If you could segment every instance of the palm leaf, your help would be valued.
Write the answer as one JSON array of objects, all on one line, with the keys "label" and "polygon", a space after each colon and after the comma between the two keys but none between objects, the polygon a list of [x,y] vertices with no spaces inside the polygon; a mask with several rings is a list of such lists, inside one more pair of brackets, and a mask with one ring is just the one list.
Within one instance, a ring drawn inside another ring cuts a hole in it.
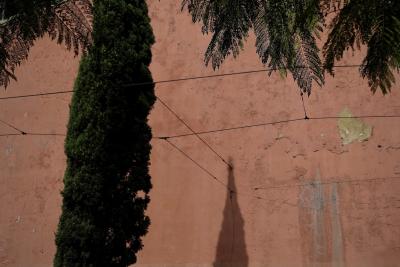
[{"label": "palm leaf", "polygon": [[[304,92],[310,93],[312,81],[316,81],[320,86],[323,82],[323,69],[313,33],[320,29],[321,17],[319,11],[319,0],[287,0],[283,1],[261,0],[253,0],[249,1],[237,0],[214,1],[208,0],[183,0],[182,8],[187,7],[192,17],[193,22],[202,22],[202,32],[206,34],[212,33],[212,37],[205,54],[205,64],[211,62],[214,69],[219,67],[228,55],[236,57],[241,49],[250,29],[253,28],[256,39],[256,50],[263,64],[270,69],[269,75],[276,69],[286,76],[286,70],[291,71],[295,80]],[[293,67],[301,63],[301,68]],[[299,45],[295,46],[296,39]]]},{"label": "palm leaf", "polygon": [[15,68],[23,61],[27,59],[30,47],[33,46],[35,40],[41,37],[47,32],[52,39],[57,39],[58,43],[63,44],[69,49],[73,49],[76,55],[80,52],[85,52],[92,42],[91,32],[92,30],[92,5],[90,0],[69,0],[54,4],[48,8],[38,8],[33,11],[33,16],[29,13],[18,13],[13,16],[0,25],[1,40],[0,43],[0,86],[7,87],[11,78],[16,80],[14,73]]},{"label": "palm leaf", "polygon": [[232,54],[235,58],[238,55],[248,34],[248,32],[252,25],[252,18],[256,9],[253,7],[258,4],[258,0],[232,0],[220,1],[198,0],[184,0],[182,3],[182,8],[187,7],[191,15],[194,22],[202,21],[203,25],[202,32],[206,34],[212,33],[212,37],[208,47],[205,53],[205,62],[207,66],[211,62],[214,69],[218,68],[222,63],[226,57]]},{"label": "palm leaf", "polygon": [[270,73],[271,75],[272,70],[286,70],[287,66],[291,65],[294,58],[294,45],[292,41],[293,37],[291,33],[293,30],[294,14],[290,8],[291,4],[284,1],[267,1],[254,21],[254,32],[256,36],[256,42],[257,52],[263,64],[264,64],[271,69]]},{"label": "palm leaf", "polygon": [[297,83],[302,92],[306,93],[310,95],[312,87],[312,81],[316,82],[320,86],[324,85],[324,80],[323,69],[321,60],[319,56],[319,50],[316,44],[315,38],[309,33],[297,33],[295,39],[296,45],[295,47],[296,51],[296,55],[294,63],[291,69],[292,74],[294,79]]},{"label": "palm leaf", "polygon": [[323,48],[325,59],[325,67],[332,75],[334,63],[342,58],[345,51],[350,48],[354,49],[355,44],[359,47],[363,45],[367,46],[367,54],[363,60],[360,70],[362,76],[368,79],[370,87],[374,93],[379,87],[384,95],[390,91],[392,86],[395,81],[395,77],[393,71],[399,70],[400,62],[400,6],[397,1],[385,0],[354,0],[348,2],[341,10],[339,14],[334,18],[330,26],[330,31],[328,39]]},{"label": "palm leaf", "polygon": [[73,48],[75,55],[79,54],[79,51],[85,52],[92,42],[91,34],[92,30],[92,13],[91,15],[92,6],[91,2],[87,0],[83,1],[74,1],[70,0],[61,3],[54,8],[54,12],[53,19],[50,24],[48,31],[52,39],[57,39],[58,44],[64,43],[69,50]]},{"label": "palm leaf", "polygon": [[393,70],[399,70],[400,62],[400,24],[398,19],[393,16],[381,16],[374,28],[374,33],[369,40],[367,54],[363,61],[362,67],[360,69],[362,76],[367,77],[372,91],[375,93],[378,87],[380,88],[383,94],[385,94],[391,91],[392,84],[395,83],[395,78]]},{"label": "palm leaf", "polygon": [[319,4],[321,11],[323,14],[325,16],[331,13],[337,12],[345,6],[351,0],[320,0],[320,4]]},{"label": "palm leaf", "polygon": [[0,85],[4,85],[5,87],[10,83],[10,78],[16,80],[14,73],[15,68],[24,60],[28,57],[29,48],[33,45],[33,41],[23,40],[23,39],[19,30],[18,27],[11,27],[7,29],[3,29],[2,38],[2,44],[0,47],[0,60],[5,63],[0,69]]}]

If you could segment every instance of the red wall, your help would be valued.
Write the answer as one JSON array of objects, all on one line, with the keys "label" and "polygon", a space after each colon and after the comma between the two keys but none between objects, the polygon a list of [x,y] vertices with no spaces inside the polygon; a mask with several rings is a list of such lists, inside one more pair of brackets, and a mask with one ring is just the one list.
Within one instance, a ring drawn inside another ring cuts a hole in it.
[{"label": "red wall", "polygon": [[[205,141],[234,166],[232,170],[200,141],[194,136],[169,139],[224,184],[217,181],[165,141],[154,139],[151,170],[154,187],[151,193],[152,201],[148,211],[152,222],[137,264],[144,267],[266,266],[383,267],[400,266],[400,162],[400,118],[366,118],[362,121],[373,127],[372,136],[366,141],[344,145],[340,137],[337,119],[308,120],[232,130],[201,135]],[[0,266],[51,266],[54,253],[54,235],[60,211],[62,180],[65,164],[62,136],[0,136]],[[204,131],[299,118],[304,116],[302,103],[296,86],[290,77],[283,79],[277,74],[259,73],[156,85],[156,94],[196,131]],[[189,15],[180,12],[180,1],[148,1],[156,40],[151,67],[155,81],[184,77],[262,69],[256,54],[253,37],[249,38],[244,50],[236,60],[229,58],[217,73],[203,65],[203,55],[208,43],[208,36],[201,36],[200,25],[192,25]],[[400,115],[400,90],[398,81],[390,95],[371,94],[366,81],[360,78],[357,68],[337,69],[335,77],[326,76],[326,85],[322,88],[315,87],[310,97],[304,100],[310,118],[337,116],[346,107],[355,115]],[[17,69],[18,82],[12,82],[6,91],[0,91],[0,97],[71,89],[78,65],[78,59],[61,47],[44,38],[36,43],[27,62]],[[0,101],[0,118],[28,132],[43,133],[65,133],[70,94]],[[190,133],[159,101],[151,114],[150,122],[156,137]],[[350,53],[339,64],[360,64],[362,56]],[[0,134],[15,133],[13,129],[0,124]],[[226,186],[238,193],[230,195]],[[222,264],[231,261],[236,264]]]}]

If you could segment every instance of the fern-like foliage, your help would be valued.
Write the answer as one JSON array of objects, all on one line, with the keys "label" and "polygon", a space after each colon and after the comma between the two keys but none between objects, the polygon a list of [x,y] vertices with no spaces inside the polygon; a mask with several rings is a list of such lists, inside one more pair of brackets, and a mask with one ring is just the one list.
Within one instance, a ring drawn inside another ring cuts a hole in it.
[{"label": "fern-like foliage", "polygon": [[333,74],[333,66],[335,61],[340,60],[347,49],[356,47],[358,48],[362,45],[367,46],[367,54],[364,59],[360,71],[362,76],[367,78],[372,91],[375,92],[379,87],[383,94],[390,92],[392,86],[395,81],[394,71],[399,71],[400,63],[400,5],[399,1],[385,0],[353,0],[345,3],[339,14],[335,17],[330,25],[330,31],[328,39],[324,46],[325,66],[327,70]]},{"label": "fern-like foliage", "polygon": [[214,69],[218,68],[227,56],[231,54],[236,57],[239,53],[244,41],[248,35],[248,32],[252,25],[252,19],[255,15],[256,9],[253,7],[258,6],[259,1],[255,0],[226,0],[222,1],[204,0],[183,0],[182,5],[182,10],[186,5],[192,16],[193,22],[203,22],[202,33],[213,33],[212,38],[205,54],[205,62],[208,66],[210,60]]},{"label": "fern-like foliage", "polygon": [[275,1],[265,2],[264,10],[259,15],[257,19],[254,23],[254,30],[256,37],[256,43],[257,51],[263,63],[273,70],[280,70],[284,75],[288,69],[302,91],[310,95],[313,81],[321,86],[324,82],[323,68],[319,56],[319,52],[314,35],[319,36],[319,33],[322,29],[323,18],[320,13],[319,8],[318,1],[310,0],[294,0],[292,1]]},{"label": "fern-like foliage", "polygon": [[329,15],[327,14],[335,13],[341,10],[350,0],[320,0],[320,8],[324,16]]},{"label": "fern-like foliage", "polygon": [[1,62],[0,71],[0,85],[7,85],[11,77],[15,79],[14,72],[17,65],[19,65],[22,60],[26,59],[30,45],[31,47],[34,40],[42,36],[45,28],[49,25],[49,17],[51,10],[52,1],[46,0],[30,1],[26,0],[14,1],[8,1],[2,0],[1,13],[2,18],[0,26],[0,58]]},{"label": "fern-like foliage", "polygon": [[59,44],[64,43],[68,49],[73,49],[76,56],[80,51],[85,52],[92,42],[91,31],[92,33],[92,3],[88,0],[70,0],[62,3],[55,7],[48,32],[52,39],[56,39]]},{"label": "fern-like foliage", "polygon": [[[263,63],[272,69],[283,71],[285,73],[287,67],[292,64],[295,54],[293,41],[291,42],[292,38],[294,19],[293,7],[286,1],[267,1],[263,3],[263,8],[253,22],[256,39],[256,45],[259,56]],[[269,37],[265,39],[266,35]]]},{"label": "fern-like foliage", "polygon": [[319,37],[323,29],[322,26],[324,22],[324,18],[320,9],[319,2],[318,0],[311,0],[307,1],[295,1],[295,15],[296,13],[294,28],[295,59],[294,63],[290,65],[290,69],[295,80],[302,91],[310,95],[313,81],[320,86],[322,86],[324,82],[324,72],[319,54],[320,51],[316,43],[316,37]]},{"label": "fern-like foliage", "polygon": [[85,52],[90,45],[92,41],[91,33],[92,29],[92,4],[90,0],[69,0],[60,2],[55,0],[23,0],[3,1],[0,12],[3,16],[0,26],[0,86],[7,87],[11,79],[16,79],[14,73],[15,69],[23,60],[27,59],[30,47],[33,45],[35,40],[41,37],[45,34],[49,34],[52,39],[57,39],[58,43],[63,44],[69,49],[73,49],[76,55],[81,51]]},{"label": "fern-like foliage", "polygon": [[294,79],[297,83],[301,90],[309,95],[311,94],[312,82],[316,82],[320,86],[322,86],[324,82],[324,72],[322,67],[322,63],[320,59],[318,54],[319,50],[316,44],[315,37],[307,33],[299,33],[295,35],[296,49],[296,55],[295,60],[293,65],[290,69],[292,73]]},{"label": "fern-like foliage", "polygon": [[194,22],[203,22],[202,33],[212,33],[212,38],[205,54],[205,61],[207,65],[211,59],[214,69],[219,67],[227,56],[231,54],[236,57],[239,53],[243,43],[252,28],[256,37],[256,49],[262,63],[271,69],[270,74],[274,71],[279,71],[286,76],[287,71],[290,71],[302,91],[310,94],[313,80],[321,86],[324,81],[323,70],[314,34],[322,29],[323,16],[320,11],[319,0],[287,0],[283,1],[265,0],[228,0],[222,1],[200,0],[184,0],[182,7],[187,6]]},{"label": "fern-like foliage", "polygon": [[[15,27],[9,27],[6,29],[2,29],[1,35],[0,58],[2,65],[0,69],[0,85],[7,86],[9,82],[10,78],[15,79],[14,71],[16,67],[20,64],[20,62],[27,58],[29,47],[33,45],[33,39],[26,39],[22,38],[21,33],[19,28],[12,25]],[[11,25],[11,23],[8,24]]]},{"label": "fern-like foliage", "polygon": [[[367,47],[367,54],[362,63],[360,70],[361,75],[367,78],[373,92],[380,88],[383,93],[389,92],[395,80],[394,71],[399,71],[400,65],[400,1],[388,0],[235,0],[215,1],[211,0],[183,0],[183,8],[187,6],[194,22],[201,22],[203,26],[203,33],[212,33],[212,38],[205,55],[206,65],[211,60],[214,68],[219,67],[227,56],[231,54],[236,57],[239,53],[243,43],[252,28],[256,37],[256,48],[261,61],[272,71],[278,70],[285,76],[289,70],[302,91],[310,94],[313,82],[321,86],[324,82],[324,69],[333,75],[334,63],[341,59],[345,51],[349,49],[359,49],[363,45]],[[325,21],[328,17],[331,22],[328,27],[329,31],[328,39],[323,47],[324,64],[321,63],[316,39],[326,26]]]}]

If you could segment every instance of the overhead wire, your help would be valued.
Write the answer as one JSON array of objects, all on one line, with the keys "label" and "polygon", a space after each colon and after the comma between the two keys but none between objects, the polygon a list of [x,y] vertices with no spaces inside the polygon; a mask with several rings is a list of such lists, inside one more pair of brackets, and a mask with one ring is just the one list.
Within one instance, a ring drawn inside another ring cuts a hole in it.
[{"label": "overhead wire", "polygon": [[19,132],[20,133],[12,133],[0,134],[0,137],[15,136],[28,136],[26,135],[35,136],[65,136],[65,134],[53,133],[39,133],[29,132],[22,130],[19,128],[5,121],[0,119],[0,123],[1,123]]},{"label": "overhead wire", "polygon": [[[245,71],[235,72],[219,74],[215,74],[200,76],[185,77],[181,78],[162,80],[149,82],[135,83],[126,84],[123,86],[130,87],[134,87],[146,85],[152,85],[169,83],[193,80],[205,79],[232,76],[249,74],[258,73],[286,69],[288,68],[262,68],[264,69]],[[62,94],[71,93],[75,90],[65,90],[63,91],[47,92],[43,92],[35,94],[22,95],[12,96],[0,97],[0,100],[16,99],[23,98],[43,96],[49,95]],[[351,64],[347,65],[336,65],[332,68],[348,68],[359,67],[364,66],[359,64]],[[307,68],[304,66],[296,66],[292,68]]]},{"label": "overhead wire", "polygon": [[192,136],[196,134],[199,135],[215,133],[230,131],[244,129],[271,125],[287,123],[293,122],[304,121],[331,119],[345,119],[360,118],[358,119],[367,118],[400,118],[400,115],[361,115],[359,116],[353,116],[349,117],[341,116],[329,116],[313,117],[309,117],[306,119],[303,117],[295,118],[291,119],[274,121],[270,122],[259,123],[232,127],[216,129],[211,130],[199,131],[195,133],[189,133],[176,135],[164,136],[157,136],[152,138],[159,139],[166,139],[164,138],[171,139]]},{"label": "overhead wire", "polygon": [[[207,174],[211,179],[215,181],[226,189],[231,193],[233,194],[245,196],[254,198],[259,199],[264,199],[264,198],[250,194],[246,194],[232,189],[225,183],[220,179],[209,171],[207,168],[203,166],[195,160],[187,153],[180,148],[175,144],[169,140],[167,139],[161,139],[165,141],[170,145],[193,163]],[[231,165],[230,168],[232,168]]]},{"label": "overhead wire", "polygon": [[185,152],[168,139],[162,139],[165,141],[174,148],[178,151],[188,159],[201,169],[207,174],[214,180],[230,191],[232,191],[232,190],[229,186],[214,175],[207,169],[201,165],[191,157]]},{"label": "overhead wire", "polygon": [[[294,122],[305,121],[305,117],[295,118],[291,119],[283,120],[268,122],[253,124],[224,128],[209,130],[199,131],[190,133],[174,135],[164,136],[156,136],[152,139],[159,139],[163,140],[168,139],[172,139],[199,135],[210,134],[238,130],[265,126],[272,125]],[[341,119],[350,119],[355,118],[359,119],[372,118],[400,118],[400,115],[355,115],[350,117],[340,116],[330,116],[312,117],[308,117],[307,121],[318,120]],[[10,134],[0,135],[0,137],[7,135],[7,136],[12,135],[50,135],[65,136],[65,134],[40,133],[36,133],[24,132],[26,134],[22,134],[20,131],[20,134]]]},{"label": "overhead wire", "polygon": [[[264,69],[245,71],[227,73],[219,74],[215,74],[199,76],[188,77],[172,79],[163,80],[152,82],[133,83],[127,84],[124,86],[129,87],[141,86],[145,85],[160,84],[168,83],[185,81],[192,80],[215,78],[230,76],[242,75],[249,74],[265,72],[274,71],[285,70],[290,68],[264,68]],[[336,65],[332,67],[335,68],[349,68],[360,67],[364,65],[356,64],[349,64],[347,65]],[[293,69],[308,68],[307,66],[295,66],[290,69]]]},{"label": "overhead wire", "polygon": [[[172,142],[169,139],[194,135],[203,143],[228,166],[233,167],[200,136],[200,134],[214,133],[240,129],[256,127],[307,120],[338,119],[351,117],[330,116],[332,117],[316,117],[310,118],[308,117],[304,102],[303,93],[301,93],[301,97],[304,113],[304,118],[293,119],[249,125],[214,130],[208,131],[196,132],[171,108],[162,100],[157,95],[157,98],[162,105],[168,110],[183,124],[193,133],[191,134],[187,134],[171,136],[155,137],[156,139],[160,139],[165,141],[201,169],[208,175],[226,188],[229,192],[229,196],[232,210],[232,229],[231,262],[233,257],[235,238],[235,219],[232,201],[233,195],[235,191],[229,188],[229,186],[223,182]],[[134,83],[124,85],[128,87],[132,87],[155,84],[160,84],[184,81],[210,78],[214,78],[255,73],[270,71],[279,69],[268,68],[270,69],[267,69],[248,71],[211,75],[189,77],[158,81],[154,82]],[[255,187],[253,191],[290,187],[297,187],[323,185],[338,183],[345,183],[364,182],[388,179],[400,179],[400,177],[388,177],[384,178],[361,179],[355,180],[347,180],[324,182],[313,182],[301,184],[281,186],[261,187]],[[0,119],[1,123],[19,132],[18,134],[0,134],[0,136],[16,136],[20,135],[43,136],[65,136],[65,134],[47,133],[28,133]],[[50,95],[61,94],[65,94],[75,92],[72,90],[67,90],[65,91],[61,91],[41,93],[26,95],[4,97],[0,97],[0,100],[24,98]],[[353,116],[350,118],[398,118],[398,115],[378,115],[376,116]],[[359,67],[363,65],[344,65],[340,66],[335,66],[336,68],[343,67]],[[261,199],[261,197],[257,196],[255,197]]]},{"label": "overhead wire", "polygon": [[[395,180],[400,179],[400,176],[394,176],[392,177],[379,177],[375,178],[355,179],[342,180],[330,181],[318,181],[320,182],[315,181],[299,184],[294,184],[274,186],[262,187],[254,187],[252,191],[257,191],[261,190],[261,191],[277,189],[287,188],[302,187],[308,186],[327,185],[334,184],[357,183],[363,183],[377,181],[381,181],[385,182],[388,180]],[[181,149],[176,145],[168,139],[163,139],[168,143],[174,148],[188,159],[202,170],[209,176],[216,181],[228,191],[230,195],[233,194],[240,195],[257,199],[262,200],[268,200],[258,195],[250,194],[245,194],[241,192],[236,191],[232,189],[225,183],[214,175],[205,167],[200,164],[195,160],[187,153]]]},{"label": "overhead wire", "polygon": [[[318,182],[314,181],[306,183],[301,184],[285,185],[279,186],[261,187],[257,187],[253,188],[254,191],[263,190],[276,189],[294,187],[298,187],[311,186],[332,184],[349,183],[358,183],[375,181],[380,180],[396,179],[400,179],[400,177],[385,177],[381,178],[356,179],[350,180],[340,180],[334,181]],[[208,170],[196,161],[185,152],[169,140],[172,137],[160,137],[159,139],[165,140],[172,146],[185,156],[186,158],[190,159],[193,163],[199,167],[211,177],[222,185],[228,190],[231,202],[232,203],[233,192],[234,193],[238,194],[227,185],[220,180]],[[303,95],[301,92],[301,98],[305,117],[301,119],[287,120],[288,121],[294,121],[316,119],[321,119],[324,117],[309,118],[307,112],[304,101]],[[369,117],[367,118],[376,117],[391,118],[400,116],[396,115],[377,115],[375,116],[352,116],[355,117]],[[333,116],[331,117],[325,117],[325,119],[338,118],[344,118],[348,119],[353,117]],[[265,199],[261,197],[256,195],[251,195],[251,197],[259,199]],[[277,123],[272,122],[264,125],[273,124]],[[197,137],[199,133],[195,133],[192,131]],[[256,125],[253,127],[260,126],[261,125]],[[277,121],[280,123],[283,121]]]},{"label": "overhead wire", "polygon": [[0,137],[18,136],[60,136],[65,137],[66,135],[67,134],[53,133],[35,133],[25,132],[23,133],[16,133],[0,134]]},{"label": "overhead wire", "polygon": [[20,135],[25,135],[26,133],[26,132],[22,130],[7,122],[0,119],[0,123],[1,123],[9,127],[10,128],[11,128],[19,132]]},{"label": "overhead wire", "polygon": [[303,92],[300,92],[301,99],[304,113],[304,118],[305,120],[309,119],[308,114],[307,116],[307,112],[304,101]]},{"label": "overhead wire", "polygon": [[65,137],[66,135],[67,134],[53,133],[31,133],[29,132],[24,135],[37,136],[61,136]]},{"label": "overhead wire", "polygon": [[379,177],[373,178],[357,179],[339,180],[322,182],[324,181],[313,181],[305,183],[300,184],[282,185],[276,186],[258,187],[254,187],[253,189],[254,191],[263,190],[271,190],[284,188],[303,187],[310,186],[327,185],[334,184],[355,183],[359,183],[376,181],[395,180],[400,179],[400,176],[394,176],[392,177]]},{"label": "overhead wire", "polygon": [[[339,119],[360,118],[400,118],[400,115],[367,115],[346,117],[340,116],[310,117],[308,117],[304,102],[303,92],[301,93],[301,97],[305,118],[298,118],[262,123],[226,128],[204,131],[196,132],[175,112],[163,101],[158,96],[157,98],[160,102],[163,105],[189,129],[192,133],[178,135],[154,137],[154,139],[159,139],[164,140],[181,153],[215,180],[232,192],[234,192],[224,183],[204,167],[197,162],[181,149],[169,140],[170,139],[195,135],[198,138],[211,150],[229,166],[230,166],[222,156],[217,152],[202,138],[198,135],[229,131],[263,126],[307,120]],[[174,79],[157,81],[155,82],[140,83],[128,84],[129,87],[140,86],[148,84],[158,84],[182,81],[220,77],[246,74],[269,71],[274,69],[261,69],[263,70],[246,71],[212,75],[198,76]],[[43,136],[65,136],[65,134],[49,133],[34,133],[26,132],[4,121],[0,120],[0,122],[10,127],[19,132],[19,134],[0,134],[0,136],[16,136],[20,135]],[[17,96],[1,97],[0,100],[13,99],[49,95],[70,93],[74,90],[68,90],[66,91],[61,91]],[[363,65],[339,65],[334,68],[359,67]],[[254,188],[254,190],[267,189],[265,188]],[[297,186],[306,186],[304,185],[294,185]],[[338,182],[329,182],[333,184]]]},{"label": "overhead wire", "polygon": [[0,134],[0,137],[17,136],[23,135],[19,133],[18,134],[14,133],[15,134]]},{"label": "overhead wire", "polygon": [[16,99],[21,98],[25,98],[34,97],[50,95],[63,94],[71,93],[75,91],[72,90],[65,90],[67,91],[62,91],[48,92],[32,94],[24,95],[10,96],[4,97],[0,97],[0,100]]},{"label": "overhead wire", "polygon": [[168,105],[158,96],[156,97],[163,106],[172,114],[184,125],[204,144],[218,157],[223,161],[223,163],[230,167],[233,167],[207,142],[194,131],[175,111]]}]

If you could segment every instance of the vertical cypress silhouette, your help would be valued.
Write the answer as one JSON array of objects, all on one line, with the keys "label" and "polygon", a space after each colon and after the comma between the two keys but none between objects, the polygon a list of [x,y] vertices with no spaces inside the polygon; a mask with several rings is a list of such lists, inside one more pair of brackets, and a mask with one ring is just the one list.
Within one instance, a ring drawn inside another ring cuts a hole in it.
[{"label": "vertical cypress silhouette", "polygon": [[[145,211],[150,200],[149,193],[152,186],[149,169],[152,133],[147,118],[155,100],[154,89],[151,73],[148,67],[151,61],[151,47],[154,41],[146,0],[94,0],[93,44],[87,55],[82,58],[71,104],[70,116],[65,144],[65,151],[67,158],[67,166],[64,178],[64,183],[62,212],[56,236],[57,250],[54,261],[54,267],[126,267],[136,262],[136,253],[143,247],[142,238],[147,232],[150,220]],[[131,83],[147,83],[139,87],[127,87]]]},{"label": "vertical cypress silhouette", "polygon": [[[244,267],[248,266],[248,257],[246,249],[244,230],[244,220],[240,211],[239,205],[238,205],[233,167],[228,167],[228,188],[223,215],[223,220],[221,230],[219,236],[215,260],[213,266],[216,267]],[[228,165],[233,166],[231,158]]]}]

